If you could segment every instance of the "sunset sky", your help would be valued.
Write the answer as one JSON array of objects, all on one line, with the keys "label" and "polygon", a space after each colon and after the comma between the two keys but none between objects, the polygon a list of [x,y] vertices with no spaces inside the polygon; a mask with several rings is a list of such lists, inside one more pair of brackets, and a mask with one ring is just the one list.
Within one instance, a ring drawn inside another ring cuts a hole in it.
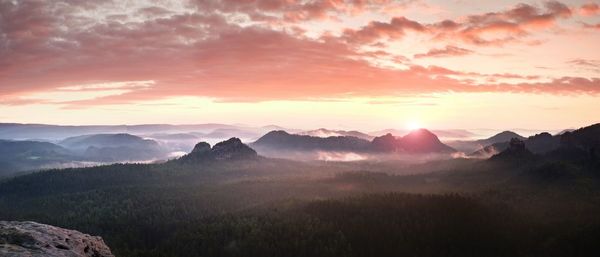
[{"label": "sunset sky", "polygon": [[297,128],[331,128],[372,130],[413,126],[436,128],[557,129],[578,127],[600,122],[600,1],[521,1],[413,0],[399,1],[377,0],[331,1],[269,0],[122,1],[50,0],[46,1],[0,0],[0,122],[67,124],[126,124],[159,123],[186,124],[215,122],[260,125],[274,124]]}]

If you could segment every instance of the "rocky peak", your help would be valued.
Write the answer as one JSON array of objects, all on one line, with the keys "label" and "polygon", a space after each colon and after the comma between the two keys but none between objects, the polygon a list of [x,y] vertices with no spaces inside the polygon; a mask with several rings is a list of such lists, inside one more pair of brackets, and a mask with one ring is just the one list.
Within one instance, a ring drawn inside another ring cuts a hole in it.
[{"label": "rocky peak", "polygon": [[245,159],[252,159],[258,156],[255,150],[246,145],[238,138],[229,138],[231,139],[218,143],[211,148],[209,143],[203,142],[196,144],[192,152],[184,156],[179,159],[181,161],[199,161],[222,160]]},{"label": "rocky peak", "polygon": [[214,146],[211,151],[215,159],[220,160],[236,159],[257,158],[257,152],[251,148],[244,144],[242,142],[239,138],[230,138],[230,139],[219,143]]},{"label": "rocky peak", "polygon": [[200,154],[206,153],[211,151],[211,147],[209,143],[205,142],[198,142],[194,147],[191,153]]},{"label": "rocky peak", "polygon": [[516,138],[512,138],[509,143],[508,148],[501,152],[491,157],[492,160],[527,160],[534,157],[534,154],[527,149],[523,140]]},{"label": "rocky peak", "polygon": [[547,139],[551,139],[553,137],[550,133],[546,132],[542,132],[542,133],[537,134],[533,136],[529,137],[529,139],[536,139],[540,140]]},{"label": "rocky peak", "polygon": [[24,222],[12,221],[0,221],[0,256],[25,257],[25,256],[32,257],[114,257],[110,250],[101,237],[93,236],[76,231],[28,221]]},{"label": "rocky peak", "polygon": [[377,137],[374,138],[371,143],[372,148],[376,151],[391,152],[397,151],[398,149],[398,143],[397,138],[390,133],[385,134],[385,135]]},{"label": "rocky peak", "polygon": [[517,152],[526,150],[525,144],[524,141],[521,140],[517,138],[512,138],[509,143],[509,145],[508,150],[510,151]]}]

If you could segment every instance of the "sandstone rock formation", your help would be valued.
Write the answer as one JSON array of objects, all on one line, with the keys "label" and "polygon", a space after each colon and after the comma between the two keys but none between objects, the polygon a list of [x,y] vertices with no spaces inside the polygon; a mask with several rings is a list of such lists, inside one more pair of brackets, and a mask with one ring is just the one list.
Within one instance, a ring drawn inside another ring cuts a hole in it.
[{"label": "sandstone rock formation", "polygon": [[114,257],[110,250],[101,237],[87,235],[80,232],[28,221],[23,222],[13,221],[0,221],[0,256],[7,257]]}]

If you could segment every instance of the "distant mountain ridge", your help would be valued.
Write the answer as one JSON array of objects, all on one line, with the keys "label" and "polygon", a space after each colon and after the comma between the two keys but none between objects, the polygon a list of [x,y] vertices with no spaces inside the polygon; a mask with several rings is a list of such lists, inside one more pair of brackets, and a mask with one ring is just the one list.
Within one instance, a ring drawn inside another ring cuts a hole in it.
[{"label": "distant mountain ridge", "polygon": [[350,136],[343,136],[319,137],[304,135],[291,134],[282,130],[278,130],[269,132],[254,142],[249,145],[258,149],[263,149],[267,148],[275,150],[279,149],[284,150],[288,150],[311,151],[315,150],[332,151],[365,151],[370,144],[368,140]]},{"label": "distant mountain ridge", "polygon": [[553,160],[568,160],[600,162],[600,123],[598,123],[572,131],[568,131],[554,136],[546,132],[534,135],[522,141],[516,138],[511,139],[509,143],[497,143],[482,149],[491,148],[500,153],[492,156],[492,159],[497,159],[515,152],[515,148],[521,148],[527,150],[531,155],[535,154]]},{"label": "distant mountain ridge", "polygon": [[116,134],[98,134],[86,135],[71,137],[64,139],[57,144],[70,148],[75,149],[85,149],[92,146],[97,147],[116,147],[120,146],[139,147],[154,147],[159,146],[157,142],[153,140],[144,139],[138,136],[133,135],[125,133],[120,133]]},{"label": "distant mountain ridge", "polygon": [[425,129],[420,129],[411,132],[402,137],[396,137],[391,134],[387,134],[379,137],[375,137],[370,141],[356,137],[350,136],[341,136],[319,137],[304,135],[291,134],[284,131],[271,131],[250,145],[260,151],[276,151],[280,150],[295,151],[335,151],[365,153],[409,153],[414,154],[437,153],[448,153],[455,152],[454,149],[442,143],[436,135]]},{"label": "distant mountain ridge", "polygon": [[69,149],[79,155],[84,159],[93,161],[106,162],[112,162],[144,160],[159,159],[167,157],[167,150],[162,147],[159,143],[153,140],[142,138],[134,135],[123,133],[117,134],[97,134],[71,137],[61,141],[59,145]]},{"label": "distant mountain ridge", "polygon": [[34,169],[41,167],[48,167],[57,166],[70,161],[76,159],[69,150],[58,145],[46,142],[28,141],[20,141],[0,140],[0,177],[12,174],[12,173]]},{"label": "distant mountain ridge", "polygon": [[[227,139],[225,138],[236,137],[245,138],[254,140],[259,136],[273,129],[284,129],[281,127],[272,125],[259,127],[244,125],[221,124],[217,123],[193,124],[171,125],[173,124],[151,124],[129,125],[59,125],[37,124],[0,123],[0,139],[13,140],[20,140],[41,139],[49,141],[57,141],[69,137],[94,134],[115,134],[124,133],[136,135],[144,135],[161,133],[165,134],[178,133],[198,133],[200,136],[204,136]],[[286,128],[286,130],[295,132],[299,130]]]},{"label": "distant mountain ridge", "polygon": [[[498,143],[506,143],[513,138],[521,139],[522,140],[526,138],[514,132],[510,131],[503,131],[488,138],[476,140],[461,140],[449,141],[445,143],[456,149],[463,152],[470,153],[479,150],[483,150],[487,146],[492,145]],[[490,148],[487,149],[490,150]]]},{"label": "distant mountain ridge", "polygon": [[[429,131],[435,134],[438,138],[453,139],[458,139],[471,138],[477,135],[467,130],[463,129],[431,129]],[[404,135],[409,133],[414,130],[408,129],[385,129],[367,133],[372,136],[380,136],[388,134],[397,135]]]},{"label": "distant mountain ridge", "polygon": [[[534,135],[527,138],[516,138],[524,141],[525,147],[533,153],[539,154],[543,154],[554,150],[558,148],[560,143],[560,135],[556,136],[553,136],[546,132]],[[468,155],[475,157],[486,157],[503,151],[509,147],[509,141],[505,142],[500,142],[488,145]]]},{"label": "distant mountain ridge", "polygon": [[331,130],[323,128],[318,128],[320,129],[299,132],[298,135],[306,135],[316,137],[322,137],[327,138],[325,137],[340,136],[349,136],[367,140],[371,140],[375,137],[359,131],[354,130],[350,131],[342,130]]}]

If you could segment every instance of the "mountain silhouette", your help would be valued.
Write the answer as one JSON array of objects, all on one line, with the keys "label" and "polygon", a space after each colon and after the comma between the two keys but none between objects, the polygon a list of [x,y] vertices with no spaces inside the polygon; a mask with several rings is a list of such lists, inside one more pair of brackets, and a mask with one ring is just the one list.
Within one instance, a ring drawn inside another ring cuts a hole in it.
[{"label": "mountain silhouette", "polygon": [[0,140],[0,177],[10,175],[15,172],[35,169],[39,169],[43,167],[58,167],[62,163],[68,162],[74,158],[72,153],[68,150],[58,145],[47,142]]},{"label": "mountain silhouette", "polygon": [[253,147],[260,150],[278,150],[311,151],[319,150],[324,151],[339,151],[362,152],[367,151],[371,143],[367,140],[351,136],[333,136],[324,138],[305,135],[290,134],[281,130],[277,131],[272,131],[259,138],[259,139],[250,145]]},{"label": "mountain silhouette", "polygon": [[444,153],[455,152],[456,150],[442,143],[435,134],[426,129],[419,129],[412,131],[398,140],[401,146],[405,151],[413,153]]},{"label": "mountain silhouette", "polygon": [[[472,152],[481,151],[477,154],[482,155],[486,155],[492,153],[496,153],[495,148],[490,146],[499,143],[505,143],[509,142],[513,138],[517,138],[523,140],[526,138],[514,132],[510,131],[503,131],[488,138],[476,140],[461,140],[451,141],[447,142],[448,145],[460,151],[470,153],[468,152]],[[505,149],[506,145],[503,145],[501,150]]]},{"label": "mountain silhouette", "polygon": [[164,158],[167,154],[167,150],[162,148],[160,144],[154,140],[146,139],[133,135],[124,133],[116,134],[96,134],[71,137],[63,140],[58,144],[72,151],[84,159],[92,161],[107,162],[132,161],[141,161]]},{"label": "mountain silhouette", "polygon": [[435,134],[426,129],[418,129],[413,131],[402,137],[396,137],[389,133],[383,136],[374,138],[371,146],[374,151],[383,152],[394,152],[417,153],[446,153],[455,152],[456,150],[442,143]]},{"label": "mountain silhouette", "polygon": [[386,133],[388,134],[374,138],[371,143],[371,149],[377,152],[397,152],[401,150],[402,150],[399,143],[397,138],[390,133]]},{"label": "mountain silhouette", "polygon": [[559,146],[553,151],[547,154],[548,158],[549,158],[582,162],[590,162],[600,164],[600,123],[561,134],[560,136]]},{"label": "mountain silhouette", "polygon": [[298,135],[305,135],[317,137],[322,137],[327,138],[325,137],[340,136],[348,136],[355,137],[367,140],[372,140],[373,136],[363,133],[362,132],[353,130],[354,131],[336,130],[331,130],[323,128],[319,128],[319,129],[300,132],[299,131]]},{"label": "mountain silhouette", "polygon": [[211,148],[210,144],[205,142],[197,143],[190,153],[181,157],[177,161],[186,163],[195,162],[215,161],[232,160],[249,160],[258,158],[258,155],[256,151],[245,144],[238,138],[231,138],[216,144]]},{"label": "mountain silhouette", "polygon": [[503,142],[508,142],[512,140],[510,139],[516,138],[522,140],[526,138],[514,132],[510,131],[504,131],[486,139],[478,140],[476,141],[479,143],[483,145],[485,145]]},{"label": "mountain silhouette", "polygon": [[86,149],[91,146],[98,147],[116,147],[120,146],[139,147],[154,147],[159,146],[157,142],[153,140],[144,139],[138,136],[133,135],[124,133],[120,133],[116,134],[96,134],[79,136],[71,137],[65,139],[59,142],[59,145],[72,149]]},{"label": "mountain silhouette", "polygon": [[337,151],[367,153],[392,153],[396,152],[411,153],[445,153],[454,152],[455,150],[441,142],[436,135],[425,129],[420,129],[411,132],[403,137],[396,137],[391,134],[376,137],[371,141],[351,136],[333,136],[324,138],[305,135],[290,134],[284,131],[271,131],[250,145],[260,151],[286,150],[293,151]]},{"label": "mountain silhouette", "polygon": [[[518,138],[516,139],[522,140],[527,149],[533,153],[538,154],[544,154],[554,150],[558,148],[560,143],[560,136],[553,136],[547,132],[543,132],[529,137],[524,139]],[[499,142],[484,147],[468,155],[475,157],[486,157],[497,153],[505,150],[510,147],[510,142]]]},{"label": "mountain silhouette", "polygon": [[513,138],[508,142],[508,147],[501,152],[492,156],[489,161],[505,161],[514,162],[516,161],[523,162],[531,160],[535,158],[534,154],[526,148],[526,143],[522,140],[517,138]]}]

